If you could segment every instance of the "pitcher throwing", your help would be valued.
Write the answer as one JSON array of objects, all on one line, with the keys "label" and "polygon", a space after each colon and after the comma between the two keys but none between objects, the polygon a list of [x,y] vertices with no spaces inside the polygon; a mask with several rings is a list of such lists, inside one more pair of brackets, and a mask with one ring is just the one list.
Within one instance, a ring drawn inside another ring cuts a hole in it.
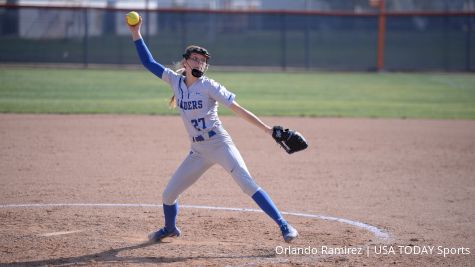
[{"label": "pitcher throwing", "polygon": [[[290,153],[307,148],[305,140],[300,134],[281,127],[271,128],[252,113],[239,105],[235,100],[235,95],[220,84],[204,75],[207,69],[210,55],[205,48],[193,45],[186,48],[181,63],[181,68],[176,71],[166,68],[154,60],[141,35],[140,30],[142,22],[141,17],[139,23],[134,26],[128,25],[139,56],[142,63],[148,70],[171,86],[173,94],[170,102],[178,108],[189,137],[191,145],[190,152],[172,176],[163,193],[163,208],[165,220],[165,226],[149,235],[149,240],[156,243],[167,237],[178,237],[181,233],[176,224],[176,219],[178,211],[178,198],[185,190],[198,180],[200,176],[214,164],[219,164],[229,173],[245,194],[249,195],[266,214],[273,219],[280,229],[283,237],[287,243],[298,237],[298,231],[285,220],[267,193],[255,183],[248,170],[245,163],[227,131],[223,128],[217,113],[219,103],[229,108],[237,115],[270,135]],[[283,144],[290,144],[290,151]],[[297,144],[296,148],[293,144]]]}]

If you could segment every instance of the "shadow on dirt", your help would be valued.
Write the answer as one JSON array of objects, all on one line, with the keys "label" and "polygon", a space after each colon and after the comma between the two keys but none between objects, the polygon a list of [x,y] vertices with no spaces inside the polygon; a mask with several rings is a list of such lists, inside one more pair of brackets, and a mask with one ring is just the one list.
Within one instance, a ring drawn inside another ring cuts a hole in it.
[{"label": "shadow on dirt", "polygon": [[122,263],[143,264],[150,263],[148,264],[170,263],[183,262],[188,260],[203,259],[241,259],[250,258],[248,259],[257,258],[274,258],[275,254],[270,253],[266,254],[259,253],[258,255],[224,256],[210,256],[172,257],[146,257],[124,256],[117,256],[118,252],[143,248],[150,246],[159,245],[159,243],[153,243],[147,242],[143,243],[109,250],[103,252],[80,256],[75,257],[51,259],[46,260],[9,263],[5,264],[0,262],[0,266],[58,266],[75,264],[73,265],[85,265],[105,263],[106,264]]}]

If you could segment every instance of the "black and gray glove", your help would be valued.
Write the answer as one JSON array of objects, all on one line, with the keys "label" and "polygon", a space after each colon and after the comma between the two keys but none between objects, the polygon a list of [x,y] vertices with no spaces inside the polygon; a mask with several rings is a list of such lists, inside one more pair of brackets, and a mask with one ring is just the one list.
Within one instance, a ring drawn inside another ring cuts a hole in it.
[{"label": "black and gray glove", "polygon": [[293,130],[289,129],[284,129],[280,126],[274,126],[272,136],[275,141],[289,154],[303,150],[307,148],[308,144],[304,137],[299,133]]}]

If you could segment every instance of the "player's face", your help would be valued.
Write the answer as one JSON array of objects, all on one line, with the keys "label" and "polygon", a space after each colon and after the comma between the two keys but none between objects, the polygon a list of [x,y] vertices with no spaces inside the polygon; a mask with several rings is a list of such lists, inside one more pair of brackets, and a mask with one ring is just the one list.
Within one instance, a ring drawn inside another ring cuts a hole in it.
[{"label": "player's face", "polygon": [[204,56],[200,54],[194,53],[192,53],[188,59],[186,61],[190,69],[194,69],[193,68],[203,71],[206,69],[207,63],[207,58]]}]

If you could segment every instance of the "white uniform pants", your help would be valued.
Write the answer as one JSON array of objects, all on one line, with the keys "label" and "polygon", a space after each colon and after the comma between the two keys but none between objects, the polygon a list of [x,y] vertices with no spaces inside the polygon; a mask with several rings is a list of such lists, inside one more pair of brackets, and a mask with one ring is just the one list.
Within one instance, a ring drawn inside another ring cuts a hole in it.
[{"label": "white uniform pants", "polygon": [[163,193],[163,203],[167,205],[173,205],[184,191],[199,179],[203,173],[215,164],[219,164],[232,176],[234,180],[247,195],[252,196],[260,189],[251,177],[249,172],[242,157],[226,131],[221,128],[215,136],[208,140],[192,143],[190,153],[181,164],[175,172],[165,189]]}]

